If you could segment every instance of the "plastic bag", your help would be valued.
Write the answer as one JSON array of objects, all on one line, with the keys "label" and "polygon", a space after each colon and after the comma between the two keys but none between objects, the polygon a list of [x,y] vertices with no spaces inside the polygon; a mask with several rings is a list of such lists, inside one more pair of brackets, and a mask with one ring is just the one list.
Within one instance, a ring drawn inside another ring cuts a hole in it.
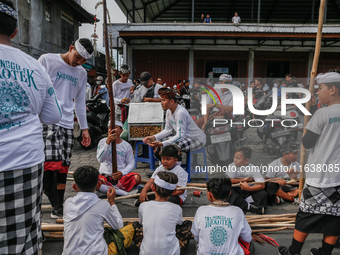
[{"label": "plastic bag", "polygon": [[128,120],[127,118],[123,126],[123,131],[120,136],[121,138],[122,139],[128,142],[128,139],[129,135],[128,137],[129,132],[128,127]]}]

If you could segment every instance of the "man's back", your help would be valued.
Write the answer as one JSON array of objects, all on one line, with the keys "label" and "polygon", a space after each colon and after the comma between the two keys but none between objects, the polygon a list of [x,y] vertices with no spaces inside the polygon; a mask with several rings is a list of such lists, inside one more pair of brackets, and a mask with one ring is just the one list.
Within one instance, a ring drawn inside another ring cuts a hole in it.
[{"label": "man's back", "polygon": [[1,138],[0,147],[0,153],[1,171],[12,170],[27,168],[40,163],[44,162],[42,131],[41,122],[48,124],[57,123],[60,119],[61,115],[54,90],[50,79],[42,65],[34,59],[16,48],[2,44],[0,44],[0,80],[1,84],[0,93],[0,134]]}]

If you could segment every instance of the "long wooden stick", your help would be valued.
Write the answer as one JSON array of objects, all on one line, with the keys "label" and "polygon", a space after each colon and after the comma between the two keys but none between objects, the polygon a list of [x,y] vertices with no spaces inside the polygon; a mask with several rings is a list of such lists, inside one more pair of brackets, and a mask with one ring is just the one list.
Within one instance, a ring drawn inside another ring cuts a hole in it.
[{"label": "long wooden stick", "polygon": [[[108,87],[110,102],[110,108],[111,112],[110,119],[111,124],[110,128],[113,129],[115,128],[115,106],[114,102],[112,86],[111,65],[111,61],[109,51],[108,35],[107,26],[107,7],[106,0],[103,0],[103,3],[104,33],[105,48],[106,54],[106,63],[107,73],[108,83]],[[118,172],[117,171],[117,163],[116,146],[116,142],[115,140],[111,143],[112,159],[112,173]]]},{"label": "long wooden stick", "polygon": [[[316,39],[315,51],[314,56],[312,68],[310,81],[309,86],[309,90],[311,94],[313,93],[315,82],[315,78],[317,74],[317,71],[320,53],[321,47],[322,31],[324,19],[326,0],[321,0],[320,3],[319,13],[318,28]],[[300,163],[301,167],[302,166],[300,174],[300,178],[299,187],[300,191],[299,195],[299,199],[301,199],[302,191],[304,186],[305,174],[304,168],[305,166],[306,149],[301,142]],[[305,135],[306,131],[306,125],[308,124],[309,120],[309,116],[305,114],[304,119],[304,126],[303,135]],[[310,110],[311,100],[306,103],[306,108],[309,112]]]}]

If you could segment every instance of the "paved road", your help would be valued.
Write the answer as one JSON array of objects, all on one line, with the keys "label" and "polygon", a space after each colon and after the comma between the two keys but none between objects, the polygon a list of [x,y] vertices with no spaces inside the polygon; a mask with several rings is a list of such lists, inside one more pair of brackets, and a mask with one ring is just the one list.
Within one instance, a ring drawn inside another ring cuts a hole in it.
[{"label": "paved road", "polygon": [[[253,154],[250,162],[256,165],[266,165],[277,158],[276,156],[262,152],[262,143],[256,133],[256,129],[249,128],[245,133],[246,138],[245,145],[249,146],[253,149]],[[76,142],[71,162],[70,171],[75,171],[78,166],[85,165],[91,165],[98,168],[99,164],[96,158],[96,149],[88,150],[86,151],[81,148],[77,142]],[[199,206],[208,204],[205,191],[203,197],[195,197],[190,190],[186,202],[182,207],[184,217],[194,216],[196,211]],[[138,217],[138,208],[133,206],[134,199],[127,199],[127,200],[116,202],[119,210],[124,218],[132,217],[134,218]],[[298,211],[298,206],[290,203],[285,203],[279,206],[269,206],[266,210],[266,214],[275,214],[294,213]],[[62,253],[63,241],[53,241],[48,240],[43,245],[43,254],[53,255]],[[269,233],[268,236],[272,237],[281,245],[290,245],[293,234],[293,230],[287,230],[275,233]],[[309,251],[311,248],[321,246],[321,235],[314,234],[309,236],[303,250],[302,255],[310,254]],[[268,244],[263,245],[256,243],[255,246],[255,255],[267,255],[277,254],[277,249]],[[136,172],[140,173],[143,179],[147,179],[146,174],[150,172],[147,163],[138,163]],[[68,181],[66,190],[65,199],[76,195],[76,192],[71,188],[73,181]],[[43,222],[48,223],[55,223],[55,220],[49,217],[50,211],[43,211]],[[187,255],[191,255],[195,254],[195,243],[192,239],[185,254]],[[192,175],[192,182],[204,182],[204,175]],[[139,254],[133,243],[127,250],[127,254],[132,255]],[[340,249],[335,249],[332,253],[340,255]],[[43,204],[50,204],[44,195]],[[300,133],[298,141],[302,138]],[[209,176],[216,176],[216,173]]]}]

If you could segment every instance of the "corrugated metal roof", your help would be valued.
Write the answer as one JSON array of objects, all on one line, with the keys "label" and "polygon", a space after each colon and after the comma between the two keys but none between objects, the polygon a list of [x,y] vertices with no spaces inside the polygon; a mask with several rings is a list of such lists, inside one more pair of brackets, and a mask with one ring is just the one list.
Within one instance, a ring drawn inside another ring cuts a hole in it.
[{"label": "corrugated metal roof", "polygon": [[[203,0],[115,0],[119,7],[128,18],[130,22],[133,22],[132,18],[133,2],[135,3],[135,22],[139,23],[148,22],[168,22],[172,23],[174,21],[187,23],[192,21],[192,4],[194,1],[194,22],[198,22],[201,14],[209,14],[214,23],[220,23],[230,22],[236,11],[244,22],[248,23],[253,22],[257,22],[259,12],[260,23],[275,23],[306,24],[317,23],[320,0],[260,0],[260,6],[258,6],[259,0],[244,0],[240,1],[234,0],[215,0],[211,1]],[[326,22],[336,24],[340,23],[340,0],[328,0],[327,3]]]},{"label": "corrugated metal roof", "polygon": [[[147,23],[143,24],[137,23],[130,23],[121,28],[122,24],[112,24],[112,26],[118,25],[120,26],[118,30],[120,32],[141,32],[145,31],[162,32],[215,32],[256,33],[317,33],[317,25],[293,24],[255,24],[251,23],[247,24],[243,23],[236,25],[228,23],[223,24],[223,23],[202,24],[188,23]],[[331,24],[327,24],[323,26],[323,33],[329,33],[340,34],[340,25]]]}]

